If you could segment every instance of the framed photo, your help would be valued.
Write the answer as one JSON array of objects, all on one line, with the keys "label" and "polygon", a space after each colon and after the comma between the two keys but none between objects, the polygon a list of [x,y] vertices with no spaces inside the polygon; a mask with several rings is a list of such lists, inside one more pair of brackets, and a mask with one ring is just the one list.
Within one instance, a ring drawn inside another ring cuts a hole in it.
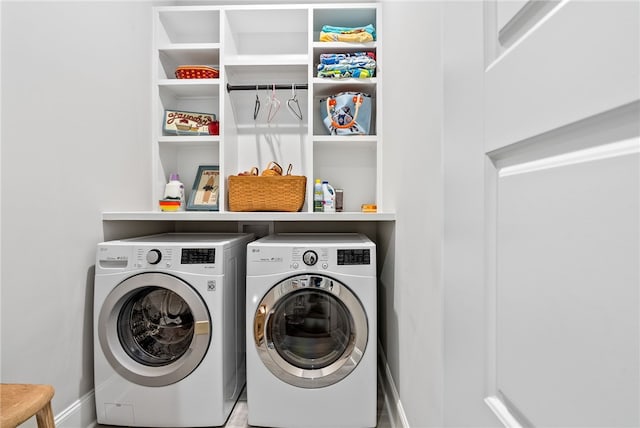
[{"label": "framed photo", "polygon": [[220,209],[218,204],[220,184],[219,166],[215,165],[200,165],[198,169],[187,205],[187,210],[216,211]]}]

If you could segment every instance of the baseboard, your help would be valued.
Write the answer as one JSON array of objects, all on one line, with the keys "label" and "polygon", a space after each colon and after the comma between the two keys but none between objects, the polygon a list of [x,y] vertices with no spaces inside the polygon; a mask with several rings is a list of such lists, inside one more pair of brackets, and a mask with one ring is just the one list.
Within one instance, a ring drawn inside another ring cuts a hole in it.
[{"label": "baseboard", "polygon": [[54,417],[54,420],[56,428],[92,428],[96,426],[96,422],[95,397],[94,390],[91,390]]},{"label": "baseboard", "polygon": [[[384,407],[389,417],[391,428],[410,428],[402,404],[383,350],[381,345],[378,341],[378,376],[384,397]],[[95,399],[94,391],[92,390],[54,417],[56,428],[94,428],[97,424],[96,420]]]},{"label": "baseboard", "polygon": [[386,356],[379,341],[378,344],[378,374],[383,390],[385,405],[385,409],[389,417],[391,428],[410,428],[407,418],[405,413],[387,361]]}]

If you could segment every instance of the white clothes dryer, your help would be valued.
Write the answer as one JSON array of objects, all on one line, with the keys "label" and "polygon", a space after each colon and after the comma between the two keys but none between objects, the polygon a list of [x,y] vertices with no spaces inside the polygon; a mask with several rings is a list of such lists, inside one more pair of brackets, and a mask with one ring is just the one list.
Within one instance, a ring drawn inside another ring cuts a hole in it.
[{"label": "white clothes dryer", "polygon": [[358,234],[284,234],[267,236],[247,245],[247,389],[248,423],[253,426],[301,428],[360,427],[374,427],[376,423],[377,385],[377,302],[376,247],[366,236]]},{"label": "white clothes dryer", "polygon": [[245,312],[246,246],[254,237],[250,234],[163,234],[101,243],[97,248],[94,300],[94,369],[97,422],[101,424],[126,426],[183,427],[219,426],[225,423],[245,383]]}]

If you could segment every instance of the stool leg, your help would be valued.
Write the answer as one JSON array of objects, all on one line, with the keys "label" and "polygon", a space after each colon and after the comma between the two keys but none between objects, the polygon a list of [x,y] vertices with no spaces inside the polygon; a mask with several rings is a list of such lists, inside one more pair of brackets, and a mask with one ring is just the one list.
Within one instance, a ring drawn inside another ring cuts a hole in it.
[{"label": "stool leg", "polygon": [[37,423],[38,428],[55,428],[54,418],[51,405],[49,401],[42,409],[36,413],[36,417]]}]

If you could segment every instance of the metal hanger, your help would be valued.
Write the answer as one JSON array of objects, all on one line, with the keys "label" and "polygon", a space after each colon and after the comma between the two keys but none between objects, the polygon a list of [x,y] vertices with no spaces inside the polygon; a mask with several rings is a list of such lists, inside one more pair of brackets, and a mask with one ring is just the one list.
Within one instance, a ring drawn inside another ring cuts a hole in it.
[{"label": "metal hanger", "polygon": [[258,94],[258,85],[256,85],[256,97],[254,107],[254,113],[253,115],[254,121],[257,119],[260,108],[261,103],[260,102]]},{"label": "metal hanger", "polygon": [[292,95],[290,99],[288,99],[286,104],[289,111],[296,117],[300,120],[303,120],[303,115],[297,98],[297,94],[295,84],[292,84]]}]

